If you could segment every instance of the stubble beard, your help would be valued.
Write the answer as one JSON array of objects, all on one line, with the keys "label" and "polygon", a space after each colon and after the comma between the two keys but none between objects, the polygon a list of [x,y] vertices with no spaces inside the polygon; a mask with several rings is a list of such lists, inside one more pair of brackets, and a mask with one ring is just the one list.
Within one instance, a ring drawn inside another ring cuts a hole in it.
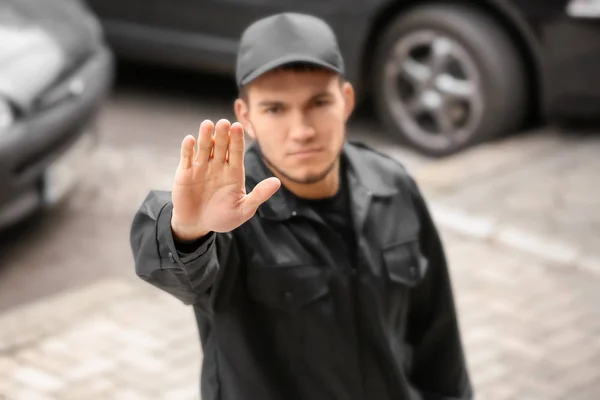
[{"label": "stubble beard", "polygon": [[317,183],[325,179],[331,172],[334,169],[339,158],[339,154],[333,162],[329,165],[321,172],[317,174],[310,175],[303,179],[296,178],[286,173],[280,169],[266,157],[262,153],[262,157],[265,163],[271,169],[278,175],[295,184],[308,185]]},{"label": "stubble beard", "polygon": [[[260,150],[261,156],[266,165],[276,174],[293,183],[303,185],[307,185],[314,184],[320,182],[326,178],[331,172],[335,168],[336,164],[340,158],[342,151],[340,147],[337,157],[321,172],[307,177],[303,179],[296,178],[290,175],[283,171],[279,168],[265,156],[260,143],[256,135],[254,140]],[[256,131],[252,125],[252,128],[256,134]]]}]

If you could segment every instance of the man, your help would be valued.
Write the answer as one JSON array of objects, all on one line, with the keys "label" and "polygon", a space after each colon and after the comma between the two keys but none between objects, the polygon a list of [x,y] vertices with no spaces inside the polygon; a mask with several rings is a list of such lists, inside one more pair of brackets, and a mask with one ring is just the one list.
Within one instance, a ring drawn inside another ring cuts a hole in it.
[{"label": "man", "polygon": [[[400,164],[363,146],[345,142],[345,124],[354,107],[354,89],[344,78],[344,67],[335,36],[325,21],[307,15],[287,13],[264,18],[250,26],[242,36],[236,70],[241,97],[235,101],[236,123],[203,121],[197,141],[189,135],[183,141],[172,192],[151,192],[134,218],[130,237],[138,276],[195,308],[204,353],[201,390],[203,400],[250,400],[329,399],[408,400],[469,399],[473,397],[464,358],[450,282],[442,245],[417,186]],[[244,129],[255,142],[245,153]]]}]

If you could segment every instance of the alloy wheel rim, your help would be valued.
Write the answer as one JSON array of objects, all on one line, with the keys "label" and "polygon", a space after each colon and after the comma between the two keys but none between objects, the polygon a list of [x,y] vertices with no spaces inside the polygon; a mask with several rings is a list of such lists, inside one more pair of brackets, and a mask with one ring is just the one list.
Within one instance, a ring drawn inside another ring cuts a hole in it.
[{"label": "alloy wheel rim", "polygon": [[472,139],[481,120],[484,108],[484,100],[480,73],[474,60],[465,48],[455,40],[444,34],[431,30],[418,30],[405,35],[393,46],[385,66],[383,84],[384,96],[396,125],[415,142],[433,150],[442,150],[462,145]]}]

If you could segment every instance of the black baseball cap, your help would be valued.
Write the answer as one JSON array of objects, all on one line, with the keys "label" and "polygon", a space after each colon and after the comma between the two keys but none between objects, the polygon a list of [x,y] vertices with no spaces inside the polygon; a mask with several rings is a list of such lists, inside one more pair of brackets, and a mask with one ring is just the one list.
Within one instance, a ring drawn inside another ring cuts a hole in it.
[{"label": "black baseball cap", "polygon": [[242,33],[238,52],[236,70],[236,79],[238,87],[242,87],[267,72],[284,65],[299,62],[317,65],[335,72],[344,75],[344,62],[334,33],[330,26],[323,20],[317,17],[299,13],[288,12],[268,16],[253,23]]}]

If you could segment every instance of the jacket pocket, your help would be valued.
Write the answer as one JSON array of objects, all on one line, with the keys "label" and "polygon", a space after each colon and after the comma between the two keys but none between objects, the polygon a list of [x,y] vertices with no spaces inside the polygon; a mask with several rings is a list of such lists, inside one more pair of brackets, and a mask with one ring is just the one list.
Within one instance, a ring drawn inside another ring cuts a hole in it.
[{"label": "jacket pocket", "polygon": [[419,248],[419,242],[417,238],[413,238],[394,245],[383,250],[382,253],[383,259],[390,281],[394,283],[401,284],[408,287],[412,287],[416,286],[422,281],[426,274],[428,267],[428,261],[422,254]]},{"label": "jacket pocket", "polygon": [[327,270],[323,267],[304,265],[301,266],[271,267],[252,268],[248,270],[248,290],[251,297],[260,303],[289,312],[295,312],[312,302],[328,294],[329,290]]}]

